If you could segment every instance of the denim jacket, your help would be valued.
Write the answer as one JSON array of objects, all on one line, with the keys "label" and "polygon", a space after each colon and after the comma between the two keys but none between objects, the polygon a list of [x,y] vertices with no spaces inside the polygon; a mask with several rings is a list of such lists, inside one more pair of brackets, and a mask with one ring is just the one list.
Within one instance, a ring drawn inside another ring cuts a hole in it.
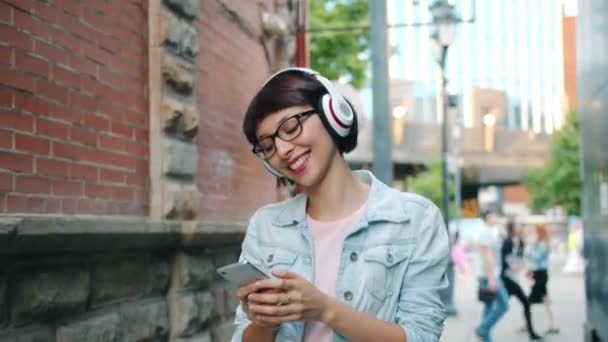
[{"label": "denim jacket", "polygon": [[[344,241],[337,277],[335,297],[359,311],[381,320],[398,324],[404,329],[408,342],[439,341],[445,317],[444,306],[439,293],[448,286],[446,271],[449,254],[449,239],[440,213],[435,205],[425,198],[411,193],[403,193],[389,187],[378,180],[369,171],[355,171],[354,176],[371,186],[365,212],[359,222],[350,231]],[[268,273],[275,270],[287,270],[296,273],[313,282],[314,249],[312,236],[306,221],[306,194],[301,194],[286,201],[261,208],[252,216],[242,247],[240,261],[247,260]],[[275,341],[302,341],[304,321],[282,323],[276,335]],[[241,341],[243,331],[250,322],[240,305],[236,313],[236,329],[231,342]],[[333,342],[348,340],[334,332]]]}]

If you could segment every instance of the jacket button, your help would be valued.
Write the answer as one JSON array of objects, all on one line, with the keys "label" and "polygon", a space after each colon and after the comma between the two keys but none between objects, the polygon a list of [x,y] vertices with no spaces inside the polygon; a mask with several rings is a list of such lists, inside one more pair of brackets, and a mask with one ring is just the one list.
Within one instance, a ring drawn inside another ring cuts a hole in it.
[{"label": "jacket button", "polygon": [[352,252],[350,255],[350,260],[353,262],[357,261],[358,257],[358,254],[356,252]]},{"label": "jacket button", "polygon": [[387,255],[387,259],[388,263],[392,263],[393,261],[393,257],[391,253],[390,253]]},{"label": "jacket button", "polygon": [[344,292],[344,297],[347,301],[351,301],[353,297],[353,293],[350,291],[348,290]]},{"label": "jacket button", "polygon": [[271,263],[273,260],[274,256],[273,254],[269,254],[267,258],[267,263]]}]

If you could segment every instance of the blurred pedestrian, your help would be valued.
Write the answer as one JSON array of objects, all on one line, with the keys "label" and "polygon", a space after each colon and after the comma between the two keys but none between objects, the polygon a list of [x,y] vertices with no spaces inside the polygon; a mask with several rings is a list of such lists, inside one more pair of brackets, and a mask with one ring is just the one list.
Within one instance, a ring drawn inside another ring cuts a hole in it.
[{"label": "blurred pedestrian", "polygon": [[537,304],[544,303],[547,313],[549,323],[549,327],[546,334],[558,334],[560,330],[556,327],[554,313],[551,300],[548,293],[547,286],[549,278],[548,273],[550,250],[550,240],[548,231],[545,225],[539,224],[535,225],[536,239],[532,244],[530,250],[531,272],[533,284],[529,297],[530,304]]},{"label": "blurred pedestrian", "polygon": [[464,242],[463,242],[458,231],[454,235],[454,240],[451,251],[452,255],[452,259],[458,275],[465,277],[468,273],[469,265],[468,267],[468,262],[466,254],[466,247]]},{"label": "blurred pedestrian", "polygon": [[579,274],[583,272],[584,268],[584,260],[582,255],[583,245],[583,241],[582,220],[578,219],[572,224],[568,237],[567,243],[568,249],[568,253],[565,265],[564,264],[563,272],[567,274]]},{"label": "blurred pedestrian", "polygon": [[514,221],[509,221],[506,227],[508,236],[504,239],[501,250],[501,260],[502,264],[501,271],[501,278],[509,295],[515,296],[520,302],[522,306],[526,323],[526,329],[531,340],[542,340],[542,337],[535,332],[532,324],[530,304],[526,295],[522,288],[517,281],[518,277],[517,275],[523,268],[522,252],[524,248],[524,244],[523,240],[517,238],[516,227]]},{"label": "blurred pedestrian", "polygon": [[481,320],[475,331],[476,335],[485,342],[492,342],[491,330],[503,316],[509,308],[508,304],[509,296],[500,276],[501,268],[501,251],[502,241],[497,224],[497,218],[495,214],[490,211],[484,211],[481,216],[484,221],[484,227],[478,239],[479,260],[478,267],[479,283],[480,289],[486,288],[495,293],[494,298],[490,301],[485,302]]},{"label": "blurred pedestrian", "polygon": [[255,154],[270,173],[287,183],[295,183],[302,192],[280,203],[274,203],[257,210],[251,219],[242,246],[240,261],[248,261],[272,276],[240,287],[237,292],[240,302],[235,319],[236,329],[231,341],[288,341],[321,342],[354,340],[381,341],[439,341],[446,312],[440,294],[448,285],[446,274],[449,257],[449,237],[438,208],[427,199],[417,195],[402,193],[384,184],[368,171],[351,171],[343,156],[357,145],[357,118],[351,105],[333,86],[331,82],[311,69],[289,68],[276,73],[263,84],[249,105],[244,119],[243,128]]}]

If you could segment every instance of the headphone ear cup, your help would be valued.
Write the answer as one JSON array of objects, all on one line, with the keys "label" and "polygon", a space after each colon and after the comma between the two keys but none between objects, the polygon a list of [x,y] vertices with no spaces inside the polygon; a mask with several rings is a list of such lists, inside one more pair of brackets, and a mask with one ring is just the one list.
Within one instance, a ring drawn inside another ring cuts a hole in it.
[{"label": "headphone ear cup", "polygon": [[343,98],[339,97],[335,98],[330,96],[329,94],[325,94],[320,99],[319,107],[322,109],[322,114],[326,127],[339,138],[347,137],[350,132],[353,121],[354,114],[352,109],[348,103]]},{"label": "headphone ear cup", "polygon": [[263,165],[267,171],[273,175],[273,176],[281,178],[285,177],[282,173],[272,167],[268,162],[269,161],[264,160],[263,163]]}]

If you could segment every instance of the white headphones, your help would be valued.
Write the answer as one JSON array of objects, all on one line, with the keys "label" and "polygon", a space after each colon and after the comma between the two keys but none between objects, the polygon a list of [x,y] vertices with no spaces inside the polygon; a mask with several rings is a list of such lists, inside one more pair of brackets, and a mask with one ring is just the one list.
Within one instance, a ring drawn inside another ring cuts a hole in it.
[{"label": "white headphones", "polygon": [[[354,120],[354,111],[348,102],[334,88],[331,82],[316,71],[308,68],[295,67],[291,67],[280,70],[266,80],[260,89],[264,88],[269,82],[279,75],[288,72],[300,72],[314,77],[328,91],[321,98],[317,107],[320,112],[319,117],[329,132],[335,139],[339,139],[347,137],[351,130]],[[284,177],[284,175],[274,168],[265,160],[264,167],[272,174],[277,177]]]}]

